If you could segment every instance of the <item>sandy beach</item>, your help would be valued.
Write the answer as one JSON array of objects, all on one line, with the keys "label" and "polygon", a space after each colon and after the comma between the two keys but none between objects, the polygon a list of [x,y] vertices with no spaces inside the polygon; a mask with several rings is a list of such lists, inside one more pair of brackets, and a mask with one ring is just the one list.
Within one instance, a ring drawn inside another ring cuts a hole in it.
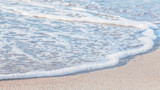
[{"label": "sandy beach", "polygon": [[[160,90],[160,38],[160,0],[0,0],[0,7],[0,90]],[[16,78],[30,78],[28,77],[39,77],[41,78],[2,80],[1,79]],[[97,69],[112,66],[113,67],[104,69],[87,72],[89,70]],[[66,76],[52,77],[42,77],[40,76],[52,76],[55,75],[66,75]],[[119,59],[127,56],[129,57],[119,61]],[[115,64],[119,63],[120,64],[114,67]],[[75,72],[85,71],[81,73],[77,73]],[[69,73],[75,73],[71,75],[67,75]],[[128,56],[130,55],[136,55],[134,56]]]},{"label": "sandy beach", "polygon": [[87,73],[69,76],[57,77],[42,78],[30,79],[14,80],[0,81],[0,89],[3,90],[160,90],[160,71],[159,73],[160,65],[160,57],[159,52],[160,54],[160,48],[152,52],[137,56],[126,64],[126,65],[123,66],[110,69],[103,70]]}]

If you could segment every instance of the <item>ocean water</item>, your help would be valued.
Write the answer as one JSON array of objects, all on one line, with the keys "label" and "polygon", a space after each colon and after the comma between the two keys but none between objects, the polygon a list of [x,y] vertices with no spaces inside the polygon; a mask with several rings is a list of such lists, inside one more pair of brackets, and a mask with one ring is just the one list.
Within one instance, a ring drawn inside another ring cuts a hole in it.
[{"label": "ocean water", "polygon": [[129,56],[145,52],[153,48],[155,39],[159,37],[160,13],[160,0],[47,0],[21,0],[23,1],[15,0],[1,0],[0,3],[0,79],[6,79],[29,78],[38,77],[57,76],[66,75],[80,72],[87,71],[109,67],[118,65],[120,59]]}]

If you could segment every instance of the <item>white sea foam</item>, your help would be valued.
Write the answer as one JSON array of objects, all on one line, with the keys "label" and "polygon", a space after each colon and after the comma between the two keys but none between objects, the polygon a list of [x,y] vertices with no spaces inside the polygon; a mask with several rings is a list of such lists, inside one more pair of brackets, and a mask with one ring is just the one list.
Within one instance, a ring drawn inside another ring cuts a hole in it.
[{"label": "white sea foam", "polygon": [[133,20],[114,15],[99,12],[99,9],[105,9],[99,5],[95,2],[91,3],[86,2],[88,1],[78,0],[70,2],[66,0],[62,1],[58,0],[54,1],[46,2],[41,1],[17,2],[17,0],[11,1],[5,1],[1,0],[0,3],[0,43],[0,79],[30,78],[35,77],[40,77],[55,76],[66,75],[85,71],[99,69],[114,66],[118,64],[120,59],[128,56],[138,54],[147,51],[153,47],[154,41],[157,37],[154,33],[154,29],[155,31],[159,27],[151,22]]}]

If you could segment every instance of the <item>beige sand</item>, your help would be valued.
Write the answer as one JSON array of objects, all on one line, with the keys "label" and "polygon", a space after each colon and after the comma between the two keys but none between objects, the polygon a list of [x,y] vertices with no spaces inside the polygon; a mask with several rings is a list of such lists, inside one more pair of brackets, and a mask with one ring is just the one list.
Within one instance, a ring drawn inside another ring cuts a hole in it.
[{"label": "beige sand", "polygon": [[111,69],[104,70],[92,72],[84,74],[82,74],[71,76],[58,77],[46,78],[29,79],[19,80],[1,81],[0,84],[0,90],[160,90],[160,49],[157,49],[156,51],[146,54],[138,56],[127,64],[123,66]]}]

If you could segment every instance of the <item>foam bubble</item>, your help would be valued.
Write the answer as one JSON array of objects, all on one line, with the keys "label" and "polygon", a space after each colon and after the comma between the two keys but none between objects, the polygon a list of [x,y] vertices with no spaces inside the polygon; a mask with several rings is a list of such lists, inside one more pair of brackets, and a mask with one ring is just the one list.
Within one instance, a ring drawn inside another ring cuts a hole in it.
[{"label": "foam bubble", "polygon": [[118,64],[120,59],[128,56],[138,54],[146,51],[152,48],[154,44],[154,40],[158,37],[154,33],[154,29],[158,29],[157,25],[150,22],[133,20],[114,15],[98,12],[101,7],[96,3],[88,3],[87,1],[79,0],[71,2],[63,1],[63,2],[58,0],[49,2],[37,2],[33,1],[25,2],[16,2],[16,0],[11,2],[1,0],[0,3],[1,6],[0,11],[1,16],[0,21],[0,35],[1,39],[0,44],[0,79],[30,78],[35,77],[57,76],[62,75],[66,75],[85,71],[99,69],[114,66]]}]

